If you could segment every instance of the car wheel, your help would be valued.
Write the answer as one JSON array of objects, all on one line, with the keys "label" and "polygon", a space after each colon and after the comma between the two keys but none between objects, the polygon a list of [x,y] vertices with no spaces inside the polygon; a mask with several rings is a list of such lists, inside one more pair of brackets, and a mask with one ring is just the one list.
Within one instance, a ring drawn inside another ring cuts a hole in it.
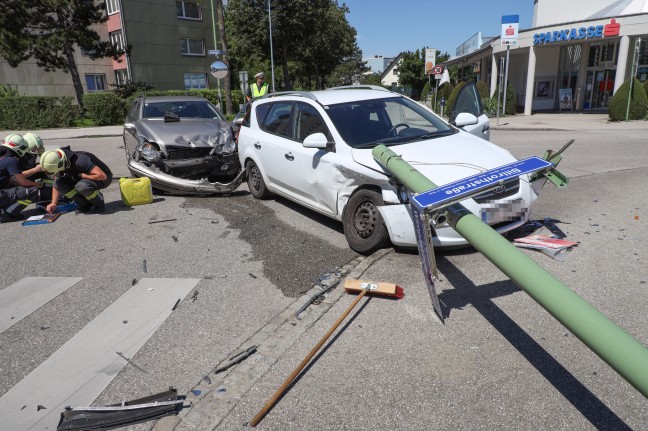
[{"label": "car wheel", "polygon": [[269,192],[265,184],[265,182],[259,169],[255,162],[249,161],[246,166],[247,176],[247,181],[249,190],[252,196],[258,199],[266,199],[271,196],[271,192]]},{"label": "car wheel", "polygon": [[382,248],[386,247],[389,243],[389,235],[383,219],[377,207],[385,203],[379,193],[371,190],[362,189],[353,194],[345,207],[343,219],[344,234],[350,247],[355,251],[362,254],[370,254]]}]

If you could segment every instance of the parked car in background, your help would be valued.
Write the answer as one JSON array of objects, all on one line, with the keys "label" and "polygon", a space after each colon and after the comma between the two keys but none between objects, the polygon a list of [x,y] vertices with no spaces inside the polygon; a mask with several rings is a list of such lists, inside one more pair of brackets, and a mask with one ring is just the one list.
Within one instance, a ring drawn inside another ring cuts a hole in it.
[{"label": "parked car in background", "polygon": [[172,193],[201,195],[231,192],[239,186],[243,179],[244,173],[241,168],[231,126],[217,108],[204,98],[189,96],[139,97],[134,100],[125,121],[123,136],[129,171],[136,177],[149,177],[155,188]]},{"label": "parked car in background", "polygon": [[[478,125],[480,113],[479,93],[466,90],[458,95],[457,108],[472,106],[473,112],[452,112],[453,124],[448,123],[427,108],[402,95],[377,87],[350,86],[321,91],[276,93],[252,102],[241,125],[238,141],[240,161],[246,172],[249,189],[254,198],[265,199],[274,193],[342,222],[346,239],[353,250],[367,254],[391,243],[397,246],[415,247],[416,243],[408,192],[391,181],[386,170],[373,159],[371,151],[377,144],[385,144],[439,186],[512,162],[516,160],[508,151],[464,131],[462,127]],[[531,184],[527,175],[510,181],[498,189],[465,200],[461,203],[499,232],[506,232],[526,222],[544,181]],[[459,246],[468,243],[447,224],[435,229],[434,246]]]}]

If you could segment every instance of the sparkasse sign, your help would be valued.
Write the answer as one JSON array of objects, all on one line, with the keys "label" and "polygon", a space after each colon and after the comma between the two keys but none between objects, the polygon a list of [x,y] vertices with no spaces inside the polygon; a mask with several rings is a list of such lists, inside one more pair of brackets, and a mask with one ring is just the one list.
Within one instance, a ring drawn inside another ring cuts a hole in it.
[{"label": "sparkasse sign", "polygon": [[616,19],[612,19],[610,23],[603,25],[575,28],[567,29],[542,33],[538,33],[534,34],[534,45],[582,39],[588,39],[619,36],[620,32],[620,24],[616,22]]}]

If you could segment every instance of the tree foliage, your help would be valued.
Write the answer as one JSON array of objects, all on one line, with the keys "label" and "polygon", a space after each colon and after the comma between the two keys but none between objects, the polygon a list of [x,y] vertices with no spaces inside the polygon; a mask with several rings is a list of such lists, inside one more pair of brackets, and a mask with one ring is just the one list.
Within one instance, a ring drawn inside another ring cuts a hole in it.
[{"label": "tree foliage", "polygon": [[[648,108],[648,98],[644,89],[640,81],[633,77],[633,85],[632,96],[630,96],[630,79],[623,83],[614,94],[609,106],[609,117],[611,121],[626,121],[626,112],[628,112],[628,120],[639,120],[645,118]],[[628,101],[630,102],[628,111]]]},{"label": "tree foliage", "polygon": [[[429,75],[425,75],[425,54],[426,46],[420,50],[414,52],[408,51],[403,54],[402,60],[398,67],[399,85],[412,88],[412,97],[416,98],[422,94],[425,85],[430,79]],[[446,61],[450,58],[449,54],[446,52],[442,54],[438,50],[436,53],[435,64],[440,64]]]},{"label": "tree foliage", "polygon": [[[271,4],[272,22],[272,48],[275,64],[279,66],[275,68],[276,83],[285,89],[292,89],[294,85],[306,89],[321,88],[330,83],[343,83],[366,71],[356,41],[356,32],[346,19],[347,7],[338,5],[337,0],[273,0]],[[253,74],[262,70],[267,72],[270,68],[271,62],[268,10],[266,0],[229,0],[225,15],[225,27],[228,35],[229,55],[233,65],[249,71]]]},{"label": "tree foliage", "polygon": [[33,56],[39,66],[48,71],[60,70],[71,74],[79,106],[83,107],[83,89],[74,56],[75,49],[79,48],[92,59],[108,57],[118,60],[123,51],[119,50],[108,41],[102,41],[97,33],[90,26],[107,21],[104,2],[96,2],[84,0],[3,0],[5,6],[0,17],[0,53],[13,68]]}]

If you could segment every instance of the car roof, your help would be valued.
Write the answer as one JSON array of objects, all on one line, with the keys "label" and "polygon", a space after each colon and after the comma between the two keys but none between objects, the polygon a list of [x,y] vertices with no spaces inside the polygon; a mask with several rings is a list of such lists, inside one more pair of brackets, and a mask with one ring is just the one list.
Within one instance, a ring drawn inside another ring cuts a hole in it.
[{"label": "car roof", "polygon": [[207,99],[199,96],[141,96],[140,98],[145,100],[147,102],[174,102],[195,101],[207,101]]},{"label": "car roof", "polygon": [[281,97],[285,97],[294,100],[300,98],[306,98],[317,101],[323,105],[331,105],[356,101],[361,100],[369,100],[390,98],[397,97],[403,97],[401,94],[395,93],[379,87],[369,86],[346,86],[344,87],[335,87],[330,89],[324,90],[304,92],[305,91],[290,91],[274,93],[264,96],[261,100],[267,101]]}]

